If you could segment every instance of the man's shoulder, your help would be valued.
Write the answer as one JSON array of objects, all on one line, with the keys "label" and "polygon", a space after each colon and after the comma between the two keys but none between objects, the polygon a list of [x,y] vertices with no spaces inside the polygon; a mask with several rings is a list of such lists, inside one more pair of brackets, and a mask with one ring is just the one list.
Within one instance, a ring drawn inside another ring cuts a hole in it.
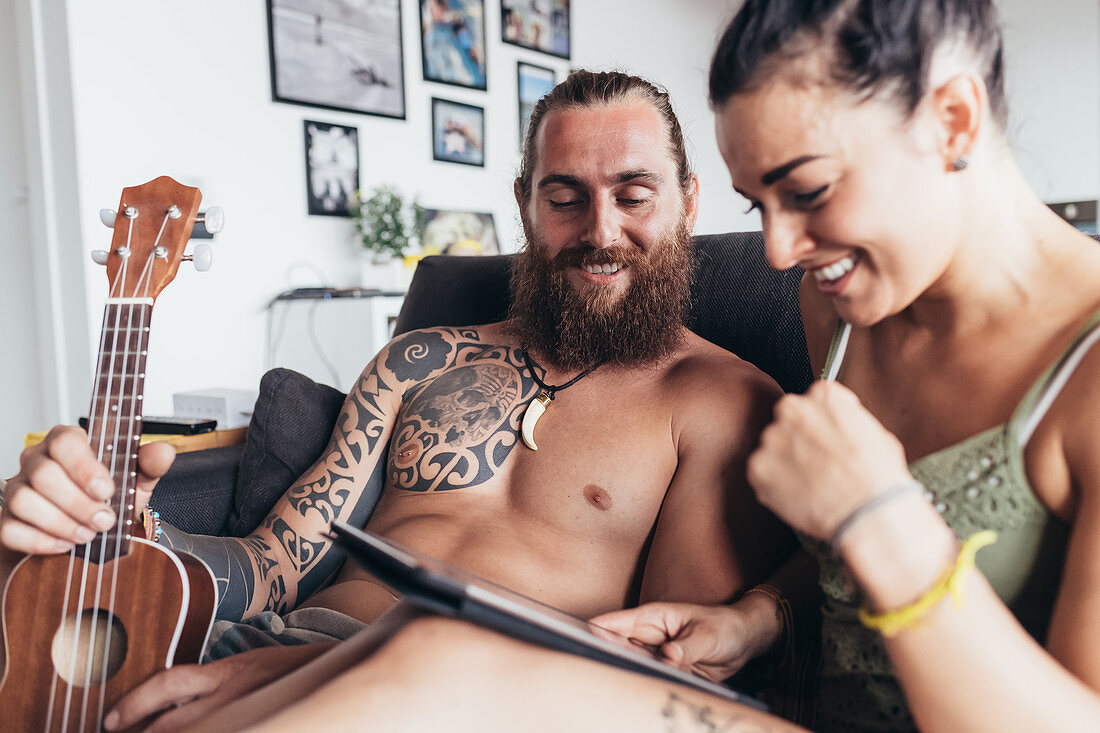
[{"label": "man's shoulder", "polygon": [[739,396],[746,392],[781,393],[780,389],[774,380],[754,365],[732,353],[688,331],[683,344],[674,356],[667,375],[679,388],[694,392],[702,392],[713,397],[722,395]]},{"label": "man's shoulder", "polygon": [[698,439],[706,443],[719,442],[739,443],[757,432],[770,418],[773,405],[783,393],[775,381],[755,366],[731,353],[691,333],[670,367],[668,376],[673,397],[673,420],[676,434],[681,438]]}]

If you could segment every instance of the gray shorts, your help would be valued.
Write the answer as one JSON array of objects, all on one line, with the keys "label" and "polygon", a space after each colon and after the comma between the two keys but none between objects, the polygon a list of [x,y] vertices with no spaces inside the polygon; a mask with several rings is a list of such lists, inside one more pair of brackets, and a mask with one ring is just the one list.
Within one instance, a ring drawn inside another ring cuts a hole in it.
[{"label": "gray shorts", "polygon": [[205,663],[257,648],[272,646],[291,646],[324,641],[344,641],[364,628],[366,624],[340,612],[320,607],[310,607],[293,611],[282,616],[268,610],[244,622],[234,622],[219,620],[214,622],[204,656]]}]

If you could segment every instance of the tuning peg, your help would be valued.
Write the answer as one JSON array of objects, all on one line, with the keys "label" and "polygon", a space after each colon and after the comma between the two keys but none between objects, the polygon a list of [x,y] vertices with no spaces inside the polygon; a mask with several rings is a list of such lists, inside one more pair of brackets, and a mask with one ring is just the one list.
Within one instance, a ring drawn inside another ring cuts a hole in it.
[{"label": "tuning peg", "polygon": [[[92,259],[96,264],[105,266],[108,261],[109,253],[104,250],[92,250],[91,255]],[[113,216],[114,212],[110,212]],[[101,219],[102,217],[102,212],[101,213]],[[102,210],[107,211],[109,210]]]},{"label": "tuning peg", "polygon": [[224,225],[224,211],[222,207],[218,206],[211,206],[206,211],[199,214],[196,218],[196,222],[203,223],[208,233],[215,234],[221,231]]},{"label": "tuning peg", "polygon": [[115,223],[116,213],[113,209],[100,209],[99,216],[101,221],[107,228],[113,228]]},{"label": "tuning peg", "polygon": [[185,261],[192,261],[197,272],[204,272],[210,270],[212,266],[212,247],[207,243],[196,243],[191,255],[185,255],[182,259]]}]

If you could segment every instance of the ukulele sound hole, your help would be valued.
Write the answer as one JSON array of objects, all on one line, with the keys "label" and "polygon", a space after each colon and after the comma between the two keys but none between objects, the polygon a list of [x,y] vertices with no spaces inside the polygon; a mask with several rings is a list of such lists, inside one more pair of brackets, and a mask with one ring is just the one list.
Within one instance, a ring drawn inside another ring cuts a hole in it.
[{"label": "ukulele sound hole", "polygon": [[52,660],[57,674],[70,685],[80,687],[101,685],[116,674],[125,660],[128,642],[126,632],[122,624],[114,615],[103,609],[85,609],[79,616],[73,615],[66,619],[54,636],[51,652]]}]

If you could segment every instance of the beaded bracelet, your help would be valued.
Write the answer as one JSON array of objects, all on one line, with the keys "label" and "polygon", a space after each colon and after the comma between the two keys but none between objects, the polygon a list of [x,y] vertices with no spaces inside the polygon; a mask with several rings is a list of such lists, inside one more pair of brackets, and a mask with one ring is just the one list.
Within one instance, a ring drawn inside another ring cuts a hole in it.
[{"label": "beaded bracelet", "polygon": [[949,593],[954,600],[957,608],[962,606],[962,593],[966,576],[974,566],[976,553],[982,548],[994,543],[997,538],[996,532],[989,530],[983,530],[972,535],[962,544],[956,561],[925,593],[912,603],[898,609],[880,614],[873,614],[865,607],[859,609],[859,619],[866,628],[880,631],[885,637],[892,637],[903,631],[915,626]]},{"label": "beaded bracelet", "polygon": [[159,512],[146,506],[142,515],[144,531],[147,539],[155,543],[159,543],[163,533],[160,516]]}]

